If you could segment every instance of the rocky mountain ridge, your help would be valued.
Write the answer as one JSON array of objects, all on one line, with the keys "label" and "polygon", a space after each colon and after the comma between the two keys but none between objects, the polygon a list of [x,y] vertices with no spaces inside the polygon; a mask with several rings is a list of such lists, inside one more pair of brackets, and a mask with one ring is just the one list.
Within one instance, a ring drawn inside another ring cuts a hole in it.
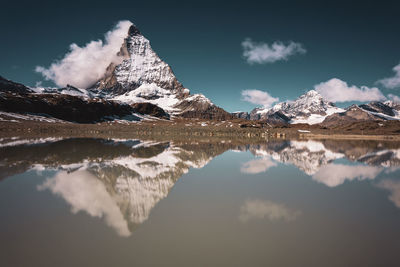
[{"label": "rocky mountain ridge", "polygon": [[246,112],[236,112],[231,114],[237,118],[265,121],[271,124],[297,124],[302,123],[311,124],[320,124],[324,126],[331,126],[337,124],[343,124],[355,121],[394,120],[400,120],[400,104],[390,101],[384,103],[376,101],[359,105],[352,105],[345,109],[336,107],[333,103],[326,100],[316,90],[310,90],[295,100],[278,103],[271,108],[255,108],[250,113]]}]

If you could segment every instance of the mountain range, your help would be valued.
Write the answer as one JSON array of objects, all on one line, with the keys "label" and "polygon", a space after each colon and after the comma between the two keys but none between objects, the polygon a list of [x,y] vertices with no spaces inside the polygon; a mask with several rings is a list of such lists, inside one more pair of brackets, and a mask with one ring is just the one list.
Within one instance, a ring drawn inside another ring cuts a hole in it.
[{"label": "mountain range", "polygon": [[303,123],[312,125],[315,124],[320,124],[324,126],[330,126],[340,124],[350,123],[354,121],[369,121],[400,120],[400,104],[391,101],[381,102],[371,102],[366,104],[356,105],[354,104],[344,109],[335,106],[334,103],[325,100],[321,94],[314,90],[310,90],[295,100],[278,103],[271,108],[255,108],[250,113],[246,112],[234,112],[233,115],[238,118],[253,120],[262,120],[270,123],[297,124]]},{"label": "mountain range", "polygon": [[119,63],[111,62],[105,70],[102,78],[87,88],[77,88],[71,85],[61,88],[28,87],[8,80],[0,76],[0,110],[6,112],[43,115],[70,122],[91,123],[119,119],[130,121],[138,121],[148,118],[172,119],[179,118],[196,118],[214,120],[220,120],[241,119],[262,121],[271,124],[320,124],[325,127],[329,127],[333,125],[350,123],[354,121],[367,121],[400,120],[400,104],[392,102],[375,102],[359,105],[353,105],[345,109],[337,107],[332,103],[326,100],[315,90],[309,91],[293,101],[280,102],[271,108],[256,108],[250,112],[239,112],[229,113],[216,105],[202,94],[193,94],[179,82],[169,65],[161,59],[151,47],[149,40],[145,38],[136,26],[132,25],[129,29],[117,55],[121,59]]}]

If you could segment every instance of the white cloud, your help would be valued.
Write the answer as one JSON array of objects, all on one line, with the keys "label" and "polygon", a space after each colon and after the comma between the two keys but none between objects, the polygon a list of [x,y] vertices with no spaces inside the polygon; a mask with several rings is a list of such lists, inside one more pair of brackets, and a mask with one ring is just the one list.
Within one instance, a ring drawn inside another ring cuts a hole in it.
[{"label": "white cloud", "polygon": [[253,160],[243,163],[240,170],[244,173],[254,174],[261,173],[266,171],[270,168],[277,165],[277,164],[270,159],[265,157],[263,158]]},{"label": "white cloud", "polygon": [[374,179],[383,169],[379,167],[361,165],[355,166],[340,164],[335,164],[331,163],[320,168],[317,173],[312,176],[312,179],[319,182],[324,184],[329,187],[335,187],[343,184],[346,180],[350,180],[359,179],[357,180]]},{"label": "white cloud", "polygon": [[266,92],[259,90],[251,89],[253,90],[243,90],[241,94],[242,94],[242,100],[258,105],[261,105],[267,108],[272,106],[272,104],[280,100],[279,99],[279,98],[272,97],[268,92]]},{"label": "white cloud", "polygon": [[387,99],[378,88],[374,87],[370,88],[365,86],[358,87],[353,85],[354,86],[349,86],[346,82],[336,78],[334,78],[324,82],[323,82],[314,86],[315,90],[319,92],[323,97],[329,101],[334,102],[360,101],[381,101]]},{"label": "white cloud", "polygon": [[394,102],[396,103],[400,103],[400,97],[396,95],[392,94],[388,94],[388,98]]},{"label": "white cloud", "polygon": [[285,205],[268,201],[259,200],[246,200],[244,204],[240,207],[240,211],[239,220],[244,223],[256,219],[262,219],[266,218],[272,221],[282,220],[287,221],[292,221],[296,219],[302,213],[299,211],[293,210],[286,207]]},{"label": "white cloud", "polygon": [[70,173],[63,171],[57,174],[52,178],[46,180],[42,185],[38,186],[38,190],[50,190],[53,194],[61,196],[71,207],[71,212],[75,214],[82,210],[93,217],[104,217],[106,224],[115,229],[118,234],[122,236],[128,236],[131,234],[126,221],[118,206],[116,201],[108,192],[104,184],[93,175],[87,171],[77,171]]},{"label": "white cloud", "polygon": [[399,64],[392,68],[395,73],[393,77],[385,78],[378,81],[377,82],[381,84],[387,88],[393,89],[394,88],[400,87],[400,64]]},{"label": "white cloud", "polygon": [[81,47],[74,43],[70,44],[70,51],[65,55],[63,59],[53,62],[48,69],[38,65],[35,70],[43,75],[46,80],[51,80],[59,86],[63,87],[69,84],[81,88],[86,88],[92,85],[104,75],[106,69],[111,62],[118,64],[122,59],[117,55],[132,23],[129,21],[120,21],[115,27],[115,28],[105,34],[105,41],[100,40],[92,41]]},{"label": "white cloud", "polygon": [[242,46],[244,50],[243,55],[249,64],[259,63],[257,64],[271,63],[282,60],[288,60],[288,57],[297,54],[302,54],[307,53],[301,43],[290,42],[286,45],[283,43],[278,41],[273,43],[270,45],[266,43],[259,43],[253,42],[249,37],[242,42]]}]

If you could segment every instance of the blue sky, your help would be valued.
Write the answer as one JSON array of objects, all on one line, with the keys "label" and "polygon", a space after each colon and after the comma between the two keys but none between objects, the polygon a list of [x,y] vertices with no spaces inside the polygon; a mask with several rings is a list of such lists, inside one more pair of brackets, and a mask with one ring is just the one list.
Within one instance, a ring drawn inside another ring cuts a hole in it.
[{"label": "blue sky", "polygon": [[[385,97],[389,94],[400,95],[399,86],[389,89],[375,81],[396,75],[391,69],[400,63],[400,20],[398,16],[400,5],[393,1],[364,1],[360,2],[336,1],[279,1],[259,3],[255,1],[238,2],[198,1],[86,1],[82,3],[72,1],[64,2],[5,2],[0,22],[2,36],[0,44],[0,76],[29,85],[45,79],[34,71],[37,65],[48,66],[57,59],[61,59],[68,50],[71,42],[83,46],[92,40],[101,39],[119,20],[129,20],[135,23],[141,31],[151,42],[153,48],[173,69],[178,79],[194,93],[203,93],[215,103],[229,111],[250,110],[259,104],[250,103],[242,100],[242,91],[251,89],[266,91],[272,97],[280,100],[293,99],[316,85],[335,78],[356,86],[378,87]],[[273,61],[264,60],[250,64],[244,55],[243,41],[250,37],[254,46],[271,45],[275,42],[281,42],[287,47],[292,42],[301,46],[304,51],[296,49],[284,59]],[[339,107],[350,102],[338,102]],[[53,85],[50,81],[43,85]]]}]

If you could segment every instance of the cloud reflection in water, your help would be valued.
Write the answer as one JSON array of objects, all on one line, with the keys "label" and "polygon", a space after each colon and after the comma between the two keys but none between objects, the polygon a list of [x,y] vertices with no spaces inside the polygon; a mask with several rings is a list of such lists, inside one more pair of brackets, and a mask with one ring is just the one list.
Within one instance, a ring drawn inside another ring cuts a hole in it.
[{"label": "cloud reflection in water", "polygon": [[70,173],[63,171],[58,173],[53,177],[46,180],[43,184],[38,186],[38,190],[49,190],[54,194],[61,196],[71,207],[71,212],[75,214],[82,210],[93,217],[104,218],[106,224],[116,230],[117,233],[122,236],[129,236],[131,233],[128,228],[127,223],[122,214],[114,198],[108,193],[104,184],[92,174],[87,171],[80,171],[82,170]]},{"label": "cloud reflection in water", "polygon": [[297,217],[301,215],[301,211],[291,209],[287,207],[283,204],[276,203],[271,201],[267,201],[256,199],[246,200],[244,204],[240,207],[240,211],[239,220],[244,223],[253,220],[266,218],[271,221],[294,221]]}]

